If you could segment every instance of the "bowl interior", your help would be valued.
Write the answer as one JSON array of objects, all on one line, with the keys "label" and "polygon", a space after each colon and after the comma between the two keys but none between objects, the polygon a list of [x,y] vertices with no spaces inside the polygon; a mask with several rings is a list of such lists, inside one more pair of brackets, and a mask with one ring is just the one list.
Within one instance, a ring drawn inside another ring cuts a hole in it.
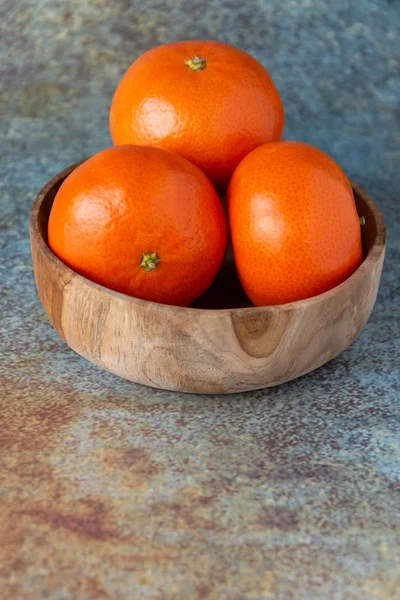
[{"label": "bowl interior", "polygon": [[[215,281],[207,291],[190,306],[203,309],[222,309],[251,307],[253,305],[246,295],[240,283],[234,261],[232,248],[230,244],[223,264]],[[356,186],[352,185],[357,209],[359,216],[364,218],[365,223],[361,226],[362,236],[363,256],[364,260],[374,244],[377,234],[377,225],[369,203],[362,195]],[[48,245],[47,229],[48,221],[52,205],[57,192],[68,173],[55,182],[44,196],[38,214],[38,228],[43,239]]]}]

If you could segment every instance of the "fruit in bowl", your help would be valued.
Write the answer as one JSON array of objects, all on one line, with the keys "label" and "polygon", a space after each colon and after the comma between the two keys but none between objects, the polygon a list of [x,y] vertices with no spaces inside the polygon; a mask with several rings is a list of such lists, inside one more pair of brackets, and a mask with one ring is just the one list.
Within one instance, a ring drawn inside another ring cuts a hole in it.
[{"label": "fruit in bowl", "polygon": [[189,305],[208,288],[215,278],[225,255],[227,244],[227,222],[221,202],[212,184],[199,168],[180,156],[159,148],[126,145],[112,147],[98,153],[76,168],[63,183],[55,198],[48,223],[48,239],[51,250],[70,268],[91,280],[119,292],[151,301],[182,306]]},{"label": "fruit in bowl", "polygon": [[279,93],[268,71],[254,58],[240,49],[214,41],[198,41],[173,42],[147,51],[133,63],[121,80],[113,97],[110,113],[110,126],[111,136],[115,144],[133,144],[156,145],[178,153],[199,166],[210,178],[219,190],[225,190],[233,171],[242,159],[257,146],[281,138],[284,125],[284,109]]},{"label": "fruit in bowl", "polygon": [[243,287],[253,303],[260,306],[282,304],[299,300],[320,294],[336,286],[349,277],[360,266],[362,259],[361,230],[350,182],[338,164],[321,150],[304,143],[281,141],[259,147],[248,155],[237,168],[231,180],[228,192],[229,219],[235,260]]}]

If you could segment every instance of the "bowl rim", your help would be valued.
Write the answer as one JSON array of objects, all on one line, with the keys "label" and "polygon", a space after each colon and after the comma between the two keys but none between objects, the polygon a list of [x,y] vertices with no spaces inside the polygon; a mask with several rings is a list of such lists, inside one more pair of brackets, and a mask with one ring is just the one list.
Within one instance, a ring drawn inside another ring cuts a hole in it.
[{"label": "bowl rim", "polygon": [[376,224],[376,234],[374,242],[359,267],[343,282],[321,294],[292,302],[278,305],[240,307],[236,308],[213,309],[190,307],[184,307],[159,303],[134,297],[115,291],[84,277],[63,263],[52,251],[44,239],[39,229],[38,222],[38,215],[43,202],[52,187],[64,179],[76,168],[87,159],[83,159],[65,168],[46,183],[36,196],[30,212],[30,231],[40,249],[55,265],[59,269],[72,275],[85,285],[119,300],[141,307],[153,305],[159,309],[182,313],[189,311],[193,313],[206,313],[211,316],[225,314],[255,313],[288,311],[323,302],[342,292],[349,285],[364,277],[374,266],[379,260],[386,247],[386,227],[383,214],[367,192],[357,184],[350,180],[353,192],[360,196],[370,210]]}]

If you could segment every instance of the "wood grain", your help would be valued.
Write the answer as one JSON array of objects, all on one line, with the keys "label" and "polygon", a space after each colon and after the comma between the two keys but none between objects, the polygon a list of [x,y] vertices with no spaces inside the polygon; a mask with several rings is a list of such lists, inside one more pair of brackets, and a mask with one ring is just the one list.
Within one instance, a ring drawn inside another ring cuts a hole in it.
[{"label": "wood grain", "polygon": [[55,195],[63,180],[78,165],[73,165],[52,179],[37,196],[31,212],[31,241],[33,262],[38,293],[51,323],[70,347],[95,364],[117,375],[136,382],[165,389],[198,393],[232,393],[273,386],[297,377],[319,367],[346,349],[360,333],[368,319],[375,303],[384,259],[386,234],[383,216],[369,196],[357,186],[353,185],[359,215],[364,217],[366,225],[362,225],[364,260],[359,269],[345,282],[322,295],[286,305],[258,308],[251,306],[239,283],[231,253],[227,257],[219,276],[209,291],[190,308],[173,307],[140,300],[109,290],[86,279],[72,271],[55,257],[47,245],[47,222]]}]

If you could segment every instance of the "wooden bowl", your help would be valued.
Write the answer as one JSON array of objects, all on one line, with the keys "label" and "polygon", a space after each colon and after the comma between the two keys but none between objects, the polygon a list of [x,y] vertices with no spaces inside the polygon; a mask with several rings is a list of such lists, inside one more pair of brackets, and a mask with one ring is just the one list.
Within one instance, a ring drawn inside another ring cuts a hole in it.
[{"label": "wooden bowl", "polygon": [[316,369],[346,349],[358,336],[369,318],[376,299],[384,257],[386,232],[383,216],[370,197],[357,186],[353,186],[358,212],[365,220],[362,230],[364,261],[356,272],[343,283],[322,295],[280,306],[253,307],[240,287],[231,252],[227,258],[215,283],[192,307],[184,308],[144,301],[115,292],[90,281],[68,268],[52,253],[47,244],[47,224],[54,197],[64,179],[79,163],[55,176],[39,193],[32,208],[30,223],[32,253],[36,284],[41,301],[51,322],[62,338],[75,351],[97,365],[128,380],[165,389],[198,393],[227,393],[240,392],[277,385]]}]

